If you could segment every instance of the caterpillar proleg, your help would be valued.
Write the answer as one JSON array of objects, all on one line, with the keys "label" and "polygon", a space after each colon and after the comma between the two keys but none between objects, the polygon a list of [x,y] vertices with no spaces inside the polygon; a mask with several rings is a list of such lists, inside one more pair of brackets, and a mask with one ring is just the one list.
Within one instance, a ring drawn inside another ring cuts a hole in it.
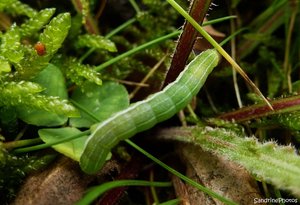
[{"label": "caterpillar proleg", "polygon": [[210,49],[203,52],[187,65],[184,71],[182,71],[175,81],[166,86],[163,90],[152,95],[146,99],[138,102],[126,109],[117,113],[110,118],[104,121],[97,126],[89,137],[86,143],[80,159],[80,165],[82,170],[87,173],[93,174],[100,170],[112,148],[117,145],[120,141],[131,137],[137,133],[144,131],[152,127],[158,123],[168,119],[174,115],[180,110],[184,108],[199,91],[205,82],[208,76],[217,65],[219,60],[219,56],[216,50]]}]

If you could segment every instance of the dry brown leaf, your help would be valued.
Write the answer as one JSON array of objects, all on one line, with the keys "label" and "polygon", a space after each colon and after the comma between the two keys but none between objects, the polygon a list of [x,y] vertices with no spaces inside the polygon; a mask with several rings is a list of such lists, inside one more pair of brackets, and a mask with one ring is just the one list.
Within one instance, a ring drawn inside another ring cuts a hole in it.
[{"label": "dry brown leaf", "polygon": [[[198,146],[188,144],[184,145],[180,144],[180,155],[187,168],[187,176],[198,182],[206,187],[223,196],[234,201],[239,204],[244,205],[254,204],[254,198],[263,198],[260,193],[256,182],[250,174],[242,167],[233,162],[228,160],[221,156],[217,156],[211,153],[204,151]],[[187,185],[191,205],[192,204],[221,205],[223,203],[205,194],[194,187]]]}]

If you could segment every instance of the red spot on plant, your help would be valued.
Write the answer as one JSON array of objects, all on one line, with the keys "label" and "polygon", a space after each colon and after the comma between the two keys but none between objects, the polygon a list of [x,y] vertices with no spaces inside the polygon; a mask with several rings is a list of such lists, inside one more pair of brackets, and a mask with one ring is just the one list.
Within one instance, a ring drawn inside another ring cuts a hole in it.
[{"label": "red spot on plant", "polygon": [[34,46],[34,48],[39,56],[42,56],[46,54],[46,49],[44,44],[40,42],[37,42]]}]

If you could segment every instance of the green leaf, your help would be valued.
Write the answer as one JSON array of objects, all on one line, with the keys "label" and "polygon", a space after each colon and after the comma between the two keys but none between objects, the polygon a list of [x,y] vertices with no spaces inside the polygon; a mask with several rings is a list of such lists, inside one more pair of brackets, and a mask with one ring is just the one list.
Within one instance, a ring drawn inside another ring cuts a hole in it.
[{"label": "green leaf", "polygon": [[87,81],[94,83],[98,85],[102,85],[102,81],[100,77],[100,74],[96,71],[95,71],[94,67],[88,65],[84,65],[78,62],[78,60],[74,58],[70,58],[65,62],[64,66],[62,66],[65,76],[77,85],[81,87],[83,83]]},{"label": "green leaf", "polygon": [[84,94],[79,88],[74,91],[72,98],[75,102],[98,118],[96,120],[82,111],[81,112],[81,118],[71,119],[70,122],[71,125],[77,127],[89,127],[94,124],[98,122],[102,121],[106,119],[116,112],[124,109],[129,106],[129,101],[128,94],[124,86],[118,84],[113,82],[106,82],[102,86],[98,86],[94,84],[88,84],[85,88]]},{"label": "green leaf", "polygon": [[84,47],[88,47],[98,49],[103,49],[112,52],[116,52],[117,50],[117,49],[114,43],[108,39],[102,36],[96,35],[85,34],[78,37],[77,45],[79,48]]},{"label": "green leaf", "polygon": [[42,70],[47,66],[49,61],[51,60],[53,56],[61,46],[68,33],[70,27],[71,21],[69,13],[64,13],[57,16],[58,17],[54,17],[46,27],[43,32],[40,36],[39,40],[41,44],[45,47],[45,55],[38,55],[35,49],[31,48],[33,47],[24,46],[25,55],[24,59],[20,63],[20,65],[16,67],[17,72],[15,72],[14,77],[17,79],[22,79],[24,80],[31,79],[34,77]]},{"label": "green leaf", "polygon": [[[86,140],[88,136],[87,135],[77,139],[67,142],[56,145],[53,146],[54,149],[59,152],[71,158],[76,161],[79,161],[82,151],[83,153],[83,148]],[[41,139],[46,143],[52,143],[67,137],[77,135],[81,133],[81,131],[75,128],[67,127],[65,128],[45,129],[40,129],[38,132]]]},{"label": "green leaf", "polygon": [[[29,109],[26,107],[19,107],[18,110],[19,118],[28,123],[41,126],[55,126],[64,124],[68,120],[68,116],[79,116],[75,109],[71,110],[62,110],[65,109],[69,109],[68,104],[64,105],[59,105],[58,103],[57,107],[58,111],[54,112],[48,111],[43,110],[38,108],[34,109],[33,108]],[[41,93],[47,96],[56,96],[62,99],[67,99],[68,96],[65,83],[64,78],[59,68],[51,64],[49,64],[33,81],[39,84],[46,89]],[[53,104],[55,102],[48,102]],[[61,110],[59,113],[59,108]]]},{"label": "green leaf", "polygon": [[41,92],[43,90],[41,86],[37,84],[32,82],[21,81],[19,82],[7,82],[3,83],[0,87],[0,105],[12,106],[21,104],[23,99],[22,97],[24,97],[21,95],[30,95]]},{"label": "green leaf", "polygon": [[1,12],[4,8],[9,7],[7,6],[15,2],[17,0],[0,0],[0,8]]},{"label": "green leaf", "polygon": [[71,18],[69,13],[62,13],[64,14],[60,14],[52,19],[43,32],[40,36],[39,40],[45,45],[46,51],[46,56],[51,55],[52,55],[57,52],[57,51],[61,46],[67,35],[70,27],[71,25]]},{"label": "green leaf", "polygon": [[10,64],[9,64],[8,60],[7,60],[2,56],[0,56],[0,74],[3,72],[10,72],[11,70]]},{"label": "green leaf", "polygon": [[20,26],[21,30],[21,32],[20,30],[22,36],[29,36],[35,34],[41,29],[42,29],[44,25],[48,23],[50,18],[51,18],[55,11],[55,9],[53,8],[48,8],[50,9],[46,9],[42,10],[33,17],[31,18],[25,23]]},{"label": "green leaf", "polygon": [[238,163],[244,167],[258,178],[274,185],[280,189],[290,190],[295,196],[300,196],[300,159],[293,146],[281,146],[272,141],[263,143],[258,142],[256,138],[245,138],[238,133],[231,130],[222,128],[199,127],[198,127],[184,129],[186,135],[184,136],[179,132],[178,136],[173,136],[179,140],[188,141],[201,147],[206,150],[220,154]]},{"label": "green leaf", "polygon": [[54,65],[53,64],[49,64],[43,71],[39,73],[39,75],[34,78],[33,81],[39,84],[45,88],[47,88],[41,93],[50,96],[58,96],[62,99],[67,99],[68,95],[64,77],[60,69]]},{"label": "green leaf", "polygon": [[22,48],[21,50],[20,35],[19,28],[15,25],[17,24],[13,24],[9,30],[3,35],[1,41],[2,39],[0,50],[1,48],[0,53],[10,61],[14,63],[17,63],[21,61],[23,57],[24,54]]},{"label": "green leaf", "polygon": [[[8,13],[11,13],[15,15],[25,15],[29,17],[32,17],[37,14],[37,11],[32,8],[28,5],[17,0],[2,0],[6,2],[5,8]],[[0,6],[2,3],[1,1]]]}]

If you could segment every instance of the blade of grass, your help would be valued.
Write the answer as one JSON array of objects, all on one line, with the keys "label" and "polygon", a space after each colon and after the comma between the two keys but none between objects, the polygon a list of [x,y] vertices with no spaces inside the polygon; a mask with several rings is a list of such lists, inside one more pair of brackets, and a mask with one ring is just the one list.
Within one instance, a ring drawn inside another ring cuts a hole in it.
[{"label": "blade of grass", "polygon": [[[191,25],[189,21],[185,21],[183,28],[183,31],[180,36],[177,43],[175,51],[172,58],[171,64],[162,87],[163,88],[176,79],[180,72],[184,70],[186,63],[187,60],[193,48],[198,33],[195,28]],[[209,8],[209,6],[211,2],[211,0],[192,0],[190,2],[189,15],[196,21],[201,24]]]},{"label": "blade of grass", "polygon": [[290,17],[289,22],[287,26],[286,38],[285,47],[285,52],[284,59],[283,68],[285,75],[286,82],[284,84],[284,88],[288,88],[289,93],[293,92],[292,91],[292,84],[291,73],[292,71],[290,63],[290,50],[292,39],[292,34],[294,29],[296,17],[298,12],[298,2],[296,1],[291,1],[291,11],[292,13]]},{"label": "blade of grass", "polygon": [[76,205],[88,205],[90,204],[101,195],[107,191],[114,188],[125,186],[151,186],[164,187],[168,187],[172,185],[171,182],[152,182],[140,180],[120,180],[116,181],[113,181],[104,183],[99,186],[93,187],[86,193],[81,200],[76,203]]},{"label": "blade of grass", "polygon": [[129,1],[131,5],[134,9],[136,12],[137,13],[141,12],[140,11],[140,9],[138,5],[135,0],[129,0]]},{"label": "blade of grass", "polygon": [[[178,36],[182,31],[183,30],[178,30],[160,37],[146,43],[134,48],[111,59],[100,65],[95,68],[96,71],[100,71],[105,68],[115,63],[124,58],[136,53],[149,47],[164,41],[171,38]],[[230,17],[217,19],[213,21],[215,23],[220,22],[224,20],[227,20],[235,17],[233,16]],[[203,26],[212,24],[211,21],[208,21],[204,23]]]},{"label": "blade of grass", "polygon": [[22,147],[30,145],[35,144],[42,142],[40,138],[35,138],[33,139],[19,140],[3,143],[3,148],[8,149],[8,150],[11,149],[19,147]]},{"label": "blade of grass", "polygon": [[254,92],[258,94],[261,97],[271,110],[273,110],[272,106],[269,102],[254,83],[253,82],[247,75],[243,70],[219,44],[202,28],[186,11],[179,5],[173,0],[167,0],[172,7],[176,10],[188,21],[192,24],[195,28],[205,39],[211,43],[211,44],[232,66],[246,81],[253,88]]},{"label": "blade of grass", "polygon": [[[283,16],[287,14],[285,7],[286,2],[287,4],[287,0],[282,0],[280,1],[274,1],[271,6],[267,8],[264,12],[255,19],[253,20],[249,26],[249,30],[250,29],[255,33],[266,36],[271,34],[272,33],[285,22]],[[240,43],[239,46],[238,50],[239,58],[241,59],[245,57],[249,54],[258,46],[261,41],[250,39],[246,39]]]},{"label": "blade of grass", "polygon": [[176,31],[163,36],[155,39],[139,46],[132,49],[126,52],[121,54],[114,58],[109,60],[104,63],[100,65],[95,68],[96,71],[100,71],[105,68],[115,63],[124,58],[136,53],[149,47],[154,45],[171,38],[174,37],[178,36],[181,32],[180,30],[178,31]]},{"label": "blade of grass", "polygon": [[[236,97],[239,108],[243,107],[242,101],[240,96],[240,92],[237,80],[237,73],[235,69],[232,69],[232,71],[233,83]],[[236,57],[236,41],[235,37],[233,37],[230,42],[231,44],[231,55],[235,61]],[[230,21],[230,29],[231,33],[237,32],[236,31],[236,23],[233,19],[231,20]],[[232,13],[234,12],[233,8],[229,8],[229,12]]]},{"label": "blade of grass", "polygon": [[236,205],[236,203],[226,198],[199,184],[193,180],[180,173],[174,169],[170,167],[156,158],[154,156],[147,152],[137,145],[130,140],[128,139],[127,139],[124,141],[134,148],[162,167],[171,173],[177,176],[184,181],[193,186],[201,191],[202,191],[210,196],[215,198],[226,204],[231,205],[235,204]]},{"label": "blade of grass", "polygon": [[29,152],[38,150],[48,148],[55,145],[62,143],[82,137],[86,135],[88,135],[92,132],[90,130],[86,130],[79,134],[72,136],[64,138],[65,139],[57,140],[56,142],[43,144],[33,146],[22,148],[17,149],[13,150],[14,153],[18,153]]},{"label": "blade of grass", "polygon": [[[124,29],[137,21],[136,18],[132,18],[130,19],[119,26],[110,32],[106,35],[105,34],[105,38],[110,38],[116,34]],[[93,52],[97,49],[94,48],[92,48],[88,50],[79,60],[79,62],[81,62],[85,59]]]},{"label": "blade of grass", "polygon": [[158,205],[176,205],[180,204],[181,200],[179,199],[172,199],[174,200],[170,200],[166,202],[161,203]]}]

